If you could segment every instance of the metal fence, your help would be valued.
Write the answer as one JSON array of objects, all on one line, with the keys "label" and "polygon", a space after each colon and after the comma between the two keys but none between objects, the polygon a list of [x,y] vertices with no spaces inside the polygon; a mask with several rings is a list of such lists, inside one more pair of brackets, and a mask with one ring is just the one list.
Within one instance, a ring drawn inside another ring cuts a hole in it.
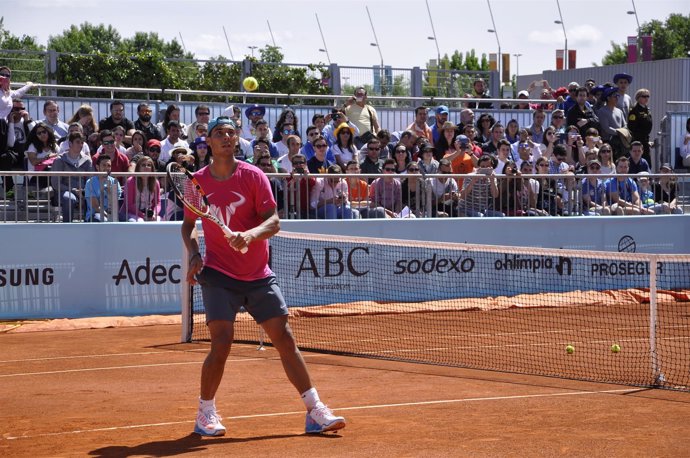
[{"label": "metal fence", "polygon": [[[604,201],[600,207],[588,206],[583,198],[583,175],[560,175],[488,176],[480,174],[464,175],[439,174],[419,175],[386,175],[322,175],[268,174],[281,219],[429,218],[487,216],[508,217],[551,216],[588,216],[616,214],[610,201]],[[0,191],[0,222],[59,222],[180,220],[183,214],[169,191],[165,174],[112,173],[120,186],[107,186],[106,173],[88,173],[20,172],[0,172],[0,179],[6,183],[13,181],[15,186],[7,193]],[[654,214],[685,213],[690,211],[690,175],[649,175],[650,185],[661,179],[672,179],[677,196],[673,205],[641,200],[636,209],[625,209],[625,214]],[[128,179],[142,180],[155,177],[159,191],[159,202],[132,207],[128,202],[138,202],[133,196],[127,196],[125,184]],[[472,182],[474,187],[489,186],[494,179],[497,195],[479,199],[462,185]],[[86,180],[98,176],[97,206],[88,202],[84,190],[89,186]],[[603,182],[609,176],[601,175],[597,179]]]},{"label": "metal fence", "polygon": [[[443,70],[412,68],[395,68],[388,66],[375,65],[370,67],[345,66],[317,64],[258,62],[250,60],[236,61],[223,61],[199,59],[165,58],[164,61],[174,64],[186,64],[182,70],[185,74],[197,72],[206,64],[213,63],[236,67],[239,74],[238,82],[244,78],[252,73],[252,69],[264,66],[305,69],[308,76],[321,79],[323,84],[335,95],[344,94],[351,95],[353,89],[359,86],[365,86],[371,95],[384,96],[411,97],[427,96],[434,97],[458,97],[468,92],[473,78],[482,77],[487,81],[492,94],[499,94],[498,72],[477,72],[454,70]],[[0,50],[0,60],[13,69],[16,81],[32,81],[47,84],[59,84],[65,82],[59,80],[60,60],[82,56],[96,56],[88,54],[60,53],[52,50],[44,51]],[[319,66],[327,68],[328,77],[315,69]],[[238,87],[232,89],[243,91],[238,83]]]}]

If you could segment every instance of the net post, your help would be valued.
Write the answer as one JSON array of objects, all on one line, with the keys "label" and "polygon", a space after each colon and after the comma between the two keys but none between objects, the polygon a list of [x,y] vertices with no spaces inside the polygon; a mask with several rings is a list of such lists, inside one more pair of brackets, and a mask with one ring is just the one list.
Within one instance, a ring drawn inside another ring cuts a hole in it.
[{"label": "net post", "polygon": [[650,354],[651,358],[652,372],[654,379],[654,385],[659,385],[663,383],[664,377],[659,364],[656,343],[656,331],[658,318],[657,315],[657,278],[658,258],[655,254],[649,257],[650,269],[650,314],[649,325],[650,347]]},{"label": "net post", "polygon": [[191,286],[186,281],[188,269],[188,262],[185,261],[188,259],[188,251],[184,243],[182,241],[181,276],[180,286],[181,314],[181,343],[191,342],[192,335],[191,334],[191,298],[190,290]]}]

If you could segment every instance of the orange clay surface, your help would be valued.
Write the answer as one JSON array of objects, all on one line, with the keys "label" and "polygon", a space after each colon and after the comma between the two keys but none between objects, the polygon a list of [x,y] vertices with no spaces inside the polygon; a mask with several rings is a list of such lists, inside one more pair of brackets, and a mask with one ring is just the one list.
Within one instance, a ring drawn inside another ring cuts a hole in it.
[{"label": "orange clay surface", "polygon": [[304,435],[304,405],[286,378],[274,348],[258,351],[254,345],[234,346],[216,402],[228,431],[225,437],[203,438],[191,433],[197,405],[199,371],[209,344],[181,344],[179,323],[129,327],[128,319],[111,328],[77,329],[72,321],[60,321],[60,332],[48,323],[0,325],[0,457],[72,456],[123,457],[136,456],[286,456],[307,457],[330,456],[589,456],[686,456],[690,447],[690,393],[639,389],[635,387],[308,353],[303,353],[321,397],[337,412],[347,418],[347,427],[335,435]]}]

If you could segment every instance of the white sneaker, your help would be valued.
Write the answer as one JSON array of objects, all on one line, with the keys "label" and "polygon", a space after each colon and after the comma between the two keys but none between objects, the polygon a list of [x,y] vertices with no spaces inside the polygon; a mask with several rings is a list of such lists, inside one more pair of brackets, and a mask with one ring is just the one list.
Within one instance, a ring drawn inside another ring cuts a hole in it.
[{"label": "white sneaker", "polygon": [[203,436],[220,436],[225,435],[226,429],[221,422],[221,418],[214,408],[204,411],[199,408],[195,424],[194,432]]},{"label": "white sneaker", "polygon": [[330,431],[336,431],[345,427],[346,423],[344,417],[334,415],[332,411],[328,407],[321,403],[319,405],[306,414],[306,422],[305,433],[320,433]]}]

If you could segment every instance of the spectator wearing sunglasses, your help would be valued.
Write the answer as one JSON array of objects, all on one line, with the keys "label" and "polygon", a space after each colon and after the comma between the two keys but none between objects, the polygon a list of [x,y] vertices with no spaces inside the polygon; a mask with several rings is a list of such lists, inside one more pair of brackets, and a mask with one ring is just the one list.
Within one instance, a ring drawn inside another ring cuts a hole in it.
[{"label": "spectator wearing sunglasses", "polygon": [[583,206],[583,214],[591,216],[594,215],[610,215],[610,209],[607,204],[606,199],[606,191],[604,181],[597,175],[601,175],[601,165],[600,161],[593,159],[587,163],[585,171],[586,177],[581,179],[581,191]]},{"label": "spectator wearing sunglasses", "polygon": [[330,147],[329,150],[330,155],[334,158],[336,163],[340,165],[343,170],[347,162],[351,160],[355,160],[359,162],[359,152],[354,143],[354,129],[345,123],[341,123],[337,128],[334,133],[336,140]]},{"label": "spectator wearing sunglasses", "polygon": [[648,106],[651,92],[647,89],[641,89],[636,92],[635,97],[636,103],[631,109],[628,116],[628,127],[632,135],[633,141],[637,141],[641,143],[643,147],[643,157],[647,162],[651,161],[649,140],[653,125],[652,115]]},{"label": "spectator wearing sunglasses", "polygon": [[194,112],[195,114],[195,121],[189,125],[186,133],[187,137],[187,140],[190,145],[193,143],[197,136],[206,136],[206,132],[202,135],[198,135],[196,131],[198,125],[204,125],[208,126],[210,119],[210,106],[202,104],[196,107]]},{"label": "spectator wearing sunglasses", "polygon": [[0,66],[0,118],[6,119],[13,107],[13,99],[19,99],[35,85],[28,81],[24,86],[16,90],[11,90],[10,85],[12,73],[9,67],[5,66]]},{"label": "spectator wearing sunglasses", "polygon": [[166,163],[160,160],[161,149],[161,145],[160,141],[155,139],[150,139],[146,144],[144,154],[152,159],[154,164],[154,170],[157,172],[165,172]]},{"label": "spectator wearing sunglasses", "polygon": [[[254,140],[257,136],[256,126],[259,121],[263,119],[266,112],[266,107],[257,104],[249,106],[245,111],[245,114],[249,122],[247,122],[242,130],[242,137],[250,141]],[[267,138],[272,138],[272,133],[267,125],[268,131]]]},{"label": "spectator wearing sunglasses", "polygon": [[328,144],[323,136],[318,136],[313,143],[315,153],[313,157],[307,161],[307,167],[310,173],[317,174],[325,174],[330,166],[334,164],[327,159],[326,155],[328,148]]},{"label": "spectator wearing sunglasses", "polygon": [[361,151],[366,153],[366,155],[360,164],[360,167],[363,174],[381,174],[384,164],[383,160],[379,158],[379,153],[381,149],[381,145],[379,139],[371,139],[365,147],[367,151]]},{"label": "spectator wearing sunglasses", "polygon": [[393,218],[397,218],[402,209],[402,187],[400,182],[396,177],[396,164],[394,159],[385,159],[383,166],[383,176],[376,179],[370,184],[370,208],[383,207],[387,216]]}]

